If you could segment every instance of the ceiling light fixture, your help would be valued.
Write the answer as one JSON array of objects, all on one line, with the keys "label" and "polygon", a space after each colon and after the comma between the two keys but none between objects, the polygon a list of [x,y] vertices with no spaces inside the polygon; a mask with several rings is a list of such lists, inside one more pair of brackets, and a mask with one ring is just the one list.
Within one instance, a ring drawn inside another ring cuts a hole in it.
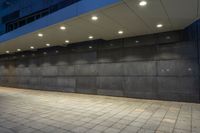
[{"label": "ceiling light fixture", "polygon": [[69,40],[65,40],[65,43],[69,43],[70,41]]},{"label": "ceiling light fixture", "polygon": [[172,38],[169,36],[166,37],[167,41],[168,40]]},{"label": "ceiling light fixture", "polygon": [[47,43],[46,46],[49,47],[51,45]]},{"label": "ceiling light fixture", "polygon": [[137,41],[136,39],[135,43],[139,43],[138,39]]},{"label": "ceiling light fixture", "polygon": [[17,49],[18,52],[22,51],[20,50],[22,49]]},{"label": "ceiling light fixture", "polygon": [[156,28],[157,27],[158,28],[162,28],[164,26],[161,24],[157,24]]},{"label": "ceiling light fixture", "polygon": [[91,39],[95,38],[92,36],[87,37],[90,39]]},{"label": "ceiling light fixture", "polygon": [[66,30],[66,27],[65,26],[61,26],[60,29],[62,30]]},{"label": "ceiling light fixture", "polygon": [[122,35],[124,33],[121,29],[120,31],[119,29],[118,34]]},{"label": "ceiling light fixture", "polygon": [[94,21],[97,21],[98,19],[98,17],[97,16],[93,16],[90,18]]},{"label": "ceiling light fixture", "polygon": [[11,51],[6,51],[7,54],[11,53],[9,52]]},{"label": "ceiling light fixture", "polygon": [[38,33],[39,38],[40,37],[43,37],[43,34],[42,33]]},{"label": "ceiling light fixture", "polygon": [[140,1],[139,4],[142,8],[143,7],[147,5],[147,1],[143,0],[144,1]]},{"label": "ceiling light fixture", "polygon": [[92,46],[89,46],[90,49],[92,49]]},{"label": "ceiling light fixture", "polygon": [[32,47],[31,45],[30,49],[34,49],[33,45]]}]

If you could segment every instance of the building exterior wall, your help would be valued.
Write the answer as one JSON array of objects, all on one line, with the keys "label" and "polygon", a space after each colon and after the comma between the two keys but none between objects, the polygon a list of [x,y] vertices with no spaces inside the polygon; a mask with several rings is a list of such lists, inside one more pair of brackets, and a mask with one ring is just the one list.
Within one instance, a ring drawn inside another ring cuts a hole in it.
[{"label": "building exterior wall", "polygon": [[[21,18],[25,16],[29,15],[40,10],[47,8],[52,5],[53,5],[62,1],[62,0],[3,0],[1,1],[0,2],[0,20],[5,16],[13,12],[19,10],[19,12],[20,10],[19,15],[20,13],[19,18]],[[5,33],[5,27],[6,25],[0,21],[0,35],[4,33]],[[7,1],[8,3],[6,6],[5,2]]]},{"label": "building exterior wall", "polygon": [[26,52],[15,55],[9,55],[1,56],[0,60],[0,86],[6,86],[24,88],[47,90],[70,92],[84,93],[104,95],[121,96],[137,98],[157,99],[195,102],[199,102],[200,95],[199,91],[199,63],[198,59],[199,55],[198,46],[196,42],[189,40],[184,31],[174,31],[171,32],[119,39],[107,41],[99,40],[87,42],[83,42],[75,45],[70,45],[66,47],[54,47],[31,52]]}]

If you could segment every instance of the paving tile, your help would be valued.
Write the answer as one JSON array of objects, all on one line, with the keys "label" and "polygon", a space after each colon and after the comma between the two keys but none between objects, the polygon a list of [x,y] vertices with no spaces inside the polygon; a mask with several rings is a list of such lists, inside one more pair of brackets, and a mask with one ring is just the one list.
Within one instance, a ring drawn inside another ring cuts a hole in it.
[{"label": "paving tile", "polygon": [[132,126],[128,126],[121,131],[124,133],[135,133],[139,131],[141,129],[138,127]]},{"label": "paving tile", "polygon": [[102,133],[119,133],[121,131],[119,129],[113,128],[108,128]]},{"label": "paving tile", "polygon": [[0,133],[15,133],[13,131],[2,127],[0,127]]},{"label": "paving tile", "polygon": [[93,128],[91,129],[96,130],[101,132],[107,129],[109,127],[106,126],[98,125]]},{"label": "paving tile", "polygon": [[83,127],[79,126],[81,127],[77,127],[72,130],[70,130],[74,133],[85,133],[90,129],[88,128]]},{"label": "paving tile", "polygon": [[187,133],[191,131],[186,130],[174,129],[174,133]]},{"label": "paving tile", "polygon": [[177,102],[151,100],[135,99],[115,97],[80,94],[40,91],[0,87],[0,97],[1,101],[0,108],[0,133],[77,133],[154,133],[200,133],[200,104]]}]

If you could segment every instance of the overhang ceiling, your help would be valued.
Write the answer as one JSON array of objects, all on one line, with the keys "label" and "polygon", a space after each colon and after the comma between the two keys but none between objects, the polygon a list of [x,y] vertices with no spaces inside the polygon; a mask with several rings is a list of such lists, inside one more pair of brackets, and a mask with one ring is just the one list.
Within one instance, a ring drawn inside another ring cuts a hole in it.
[{"label": "overhang ceiling", "polygon": [[[88,41],[88,36],[90,35],[94,36],[94,39],[102,39],[107,40],[140,35],[149,34],[168,31],[175,30],[183,29],[189,25],[196,20],[200,15],[200,11],[197,9],[200,5],[199,0],[147,0],[148,3],[146,7],[140,7],[138,4],[140,0],[123,0],[116,4],[79,16],[75,18],[64,21],[65,22],[55,24],[45,28],[16,38],[2,43],[0,45],[0,54],[5,54],[5,51],[16,52],[19,47],[23,51],[30,50],[30,46],[34,46],[36,48],[41,48],[46,47],[45,43],[49,43],[52,46],[60,45],[64,45],[66,40],[70,40],[71,43],[81,42],[84,41]],[[98,21],[92,21],[90,17],[94,15],[98,16]],[[60,30],[60,26],[64,25],[67,29],[64,31]],[[157,28],[156,25],[160,23],[164,25],[162,28]],[[124,34],[119,36],[118,32],[119,30],[123,30]],[[41,38],[37,36],[38,33],[42,33],[45,35]]]}]

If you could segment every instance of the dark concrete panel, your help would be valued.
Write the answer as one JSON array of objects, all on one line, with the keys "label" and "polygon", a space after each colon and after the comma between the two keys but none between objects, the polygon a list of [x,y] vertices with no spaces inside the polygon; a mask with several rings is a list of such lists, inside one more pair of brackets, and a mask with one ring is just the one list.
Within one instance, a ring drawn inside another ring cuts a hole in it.
[{"label": "dark concrete panel", "polygon": [[167,60],[165,61],[159,61],[158,64],[158,75],[167,76],[198,76],[199,74],[199,69],[198,60]]},{"label": "dark concrete panel", "polygon": [[0,76],[3,76],[4,75],[4,71],[5,67],[4,65],[0,65]]},{"label": "dark concrete panel", "polygon": [[155,52],[157,51],[156,46],[137,46],[139,47],[127,48],[123,49],[123,56],[122,61],[132,61],[147,60],[154,60],[155,58],[157,53]]},{"label": "dark concrete panel", "polygon": [[2,77],[1,78],[2,85],[1,83],[2,86],[7,86],[8,84],[8,80],[7,76],[4,76]]},{"label": "dark concrete panel", "polygon": [[96,61],[96,52],[94,51],[90,51],[92,52],[82,52],[72,53],[68,56],[70,56],[70,60],[69,58],[71,64],[86,64],[95,63]]},{"label": "dark concrete panel", "polygon": [[129,75],[140,76],[145,75],[147,76],[152,75],[156,75],[156,62],[154,61],[143,61],[141,62],[132,62],[124,63],[124,67],[125,75]]},{"label": "dark concrete panel", "polygon": [[69,65],[70,61],[69,60],[69,54],[59,54],[57,57],[57,61],[56,65]]},{"label": "dark concrete panel", "polygon": [[41,78],[39,77],[30,77],[29,82],[29,87],[33,89],[40,89],[40,82]]},{"label": "dark concrete panel", "polygon": [[6,71],[6,75],[11,76],[12,76],[16,75],[15,66],[13,64],[9,64],[7,67]]},{"label": "dark concrete panel", "polygon": [[81,93],[96,94],[96,90],[97,92],[96,87],[97,89],[96,84],[96,77],[77,77],[76,80],[76,91]]},{"label": "dark concrete panel", "polygon": [[158,98],[160,99],[169,100],[186,101],[193,102],[197,102],[199,97],[199,78],[197,77],[163,77],[159,77],[158,80]]},{"label": "dark concrete panel", "polygon": [[14,87],[17,83],[17,78],[13,76],[8,76],[7,79],[7,83],[10,87]]},{"label": "dark concrete panel", "polygon": [[105,62],[119,62],[122,58],[122,50],[120,49],[115,49],[109,50],[111,49],[107,50],[100,50],[97,52],[98,58],[98,62],[102,63]]},{"label": "dark concrete panel", "polygon": [[124,75],[124,72],[123,63],[108,63],[106,64],[99,64],[97,65],[98,75],[109,75],[111,76],[120,75],[118,76],[122,75],[120,76]]},{"label": "dark concrete panel", "polygon": [[179,75],[179,71],[178,73],[179,69],[177,72],[177,65],[176,67],[177,63],[177,60],[168,60],[164,61],[158,61],[158,75],[162,75],[165,76],[163,75],[170,76],[170,75],[172,76],[175,75],[173,76]]},{"label": "dark concrete panel", "polygon": [[199,74],[199,67],[198,60],[194,59],[196,60],[186,60],[177,62],[177,66],[176,64],[177,70],[179,70],[179,75],[184,76],[198,76]]},{"label": "dark concrete panel", "polygon": [[42,76],[57,76],[58,74],[57,67],[55,66],[47,66],[45,67],[41,67],[41,70]]},{"label": "dark concrete panel", "polygon": [[28,60],[24,59],[20,59],[16,61],[16,67],[27,67],[29,63]]},{"label": "dark concrete panel", "polygon": [[44,55],[40,57],[39,60],[39,65],[42,67],[52,66],[56,65],[58,61],[56,60],[58,59],[57,56]]},{"label": "dark concrete panel", "polygon": [[0,68],[0,72],[1,76],[6,76],[8,72],[7,73],[8,69],[7,68],[3,66],[3,67]]},{"label": "dark concrete panel", "polygon": [[181,31],[177,32],[178,31],[174,32],[173,31],[171,32],[167,32],[158,34],[157,37],[157,43],[160,44],[173,43],[178,42],[182,40],[182,32]]},{"label": "dark concrete panel", "polygon": [[1,76],[0,77],[0,84],[2,87],[4,83],[3,82],[5,77]]},{"label": "dark concrete panel", "polygon": [[124,47],[132,47],[136,46],[149,45],[155,45],[156,43],[156,36],[154,35],[144,35],[146,36],[141,36],[135,37],[125,38],[124,41]]},{"label": "dark concrete panel", "polygon": [[15,69],[17,77],[18,76],[30,76],[31,74],[31,72],[29,68],[27,67],[21,68],[19,67]]},{"label": "dark concrete panel", "polygon": [[31,74],[31,76],[40,76],[42,72],[41,73],[41,68],[39,67],[29,67]]},{"label": "dark concrete panel", "polygon": [[76,79],[73,77],[58,77],[57,82],[58,88],[59,88],[64,91],[67,92],[75,92],[76,84]]},{"label": "dark concrete panel", "polygon": [[39,66],[39,62],[38,58],[29,58],[28,62],[28,66],[31,67],[38,67]]},{"label": "dark concrete panel", "polygon": [[98,46],[98,43],[100,43],[99,40],[94,40],[92,41],[82,42],[75,44],[77,45],[73,45],[69,46],[71,45],[68,46],[70,50],[70,52],[91,52],[96,50]]},{"label": "dark concrete panel", "polygon": [[183,78],[179,78],[179,82],[178,86],[179,90],[181,93],[192,94],[194,96],[200,94],[198,93],[199,91],[199,77],[181,77]]},{"label": "dark concrete panel", "polygon": [[98,45],[100,46],[98,48],[102,50],[105,49],[111,49],[122,48],[124,45],[124,39],[117,39],[113,40],[105,41]]},{"label": "dark concrete panel", "polygon": [[40,80],[42,88],[45,90],[59,90],[57,86],[57,77],[45,77],[41,78],[41,82]]},{"label": "dark concrete panel", "polygon": [[125,81],[125,96],[131,97],[144,98],[156,98],[156,90],[157,78],[155,77],[127,77]]},{"label": "dark concrete panel", "polygon": [[115,90],[124,90],[124,77],[98,77],[97,80],[98,89]]},{"label": "dark concrete panel", "polygon": [[24,76],[20,76],[19,78],[18,76],[18,81],[19,87],[26,88],[28,88],[29,82],[29,77],[25,76],[24,78]]},{"label": "dark concrete panel", "polygon": [[166,59],[184,59],[193,58],[197,58],[197,49],[195,45],[196,44],[194,44],[190,42],[183,42],[181,43],[173,44],[163,45],[159,45],[159,47],[158,56],[157,56],[159,60]]},{"label": "dark concrete panel", "polygon": [[64,66],[57,66],[58,71],[58,75],[63,76],[70,76],[75,75],[75,66],[73,65],[66,65]]},{"label": "dark concrete panel", "polygon": [[97,69],[96,64],[84,64],[80,65],[75,65],[75,75],[97,75]]},{"label": "dark concrete panel", "polygon": [[97,94],[102,95],[115,96],[124,96],[124,92],[121,90],[114,90],[102,89],[98,89],[97,92]]},{"label": "dark concrete panel", "polygon": [[159,93],[176,92],[178,87],[178,77],[158,77],[158,91]]}]

